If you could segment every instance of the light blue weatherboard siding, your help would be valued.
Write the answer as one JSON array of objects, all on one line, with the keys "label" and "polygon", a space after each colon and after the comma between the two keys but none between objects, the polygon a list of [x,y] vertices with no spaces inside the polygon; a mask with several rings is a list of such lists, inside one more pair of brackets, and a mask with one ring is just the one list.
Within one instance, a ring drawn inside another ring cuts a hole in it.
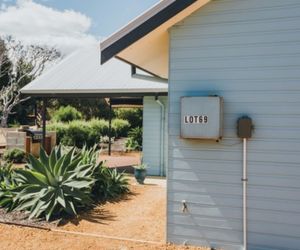
[{"label": "light blue weatherboard siding", "polygon": [[[169,128],[168,208],[168,240],[172,242],[205,245],[233,250],[242,248],[242,145],[236,135],[236,120],[241,116],[247,114],[253,119],[255,126],[253,137],[248,143],[249,191],[248,203],[249,221],[249,250],[274,249],[300,249],[300,0],[218,0],[210,3],[174,27],[170,31]],[[212,94],[224,97],[224,139],[219,143],[196,140],[188,140],[180,139],[180,96],[203,96]],[[181,200],[187,200],[189,211],[188,215],[181,213]]]},{"label": "light blue weatherboard siding", "polygon": [[[161,126],[161,109],[159,105],[155,100],[155,96],[144,97],[143,118],[143,160],[148,166],[148,170],[147,168],[148,175],[160,175],[160,160]],[[165,176],[167,166],[168,148],[167,124],[168,112],[168,97],[158,97],[161,102],[165,105],[165,130],[164,135],[165,139],[164,152],[164,169],[163,173]]]}]

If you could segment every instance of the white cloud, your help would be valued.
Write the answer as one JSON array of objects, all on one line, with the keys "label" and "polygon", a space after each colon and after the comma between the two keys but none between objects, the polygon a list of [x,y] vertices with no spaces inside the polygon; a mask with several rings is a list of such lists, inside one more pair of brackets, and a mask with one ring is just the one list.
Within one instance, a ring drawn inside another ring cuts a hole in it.
[{"label": "white cloud", "polygon": [[91,25],[91,19],[83,14],[71,10],[59,11],[49,7],[36,3],[31,0],[18,0],[15,6],[2,6],[0,13],[0,35],[10,35],[18,39],[27,43],[44,44],[51,46],[54,46],[66,53],[68,53],[80,47],[91,44],[95,44],[97,41],[92,35],[88,34],[89,29]]}]

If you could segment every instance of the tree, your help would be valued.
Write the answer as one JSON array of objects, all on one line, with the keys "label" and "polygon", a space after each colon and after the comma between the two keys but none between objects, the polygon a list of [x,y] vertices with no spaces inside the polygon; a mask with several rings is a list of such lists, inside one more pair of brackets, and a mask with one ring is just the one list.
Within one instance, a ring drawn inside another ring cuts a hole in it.
[{"label": "tree", "polygon": [[29,99],[28,97],[24,98],[21,97],[20,89],[40,75],[48,65],[58,59],[61,55],[56,49],[37,45],[24,45],[19,41],[15,40],[10,37],[0,39],[0,82],[1,86],[0,97],[0,113],[1,127],[7,127],[9,116],[16,113],[13,111],[15,107]]},{"label": "tree", "polygon": [[8,57],[7,52],[4,41],[0,39],[0,89],[5,85],[7,85],[9,81],[9,73],[12,68],[12,64]]}]

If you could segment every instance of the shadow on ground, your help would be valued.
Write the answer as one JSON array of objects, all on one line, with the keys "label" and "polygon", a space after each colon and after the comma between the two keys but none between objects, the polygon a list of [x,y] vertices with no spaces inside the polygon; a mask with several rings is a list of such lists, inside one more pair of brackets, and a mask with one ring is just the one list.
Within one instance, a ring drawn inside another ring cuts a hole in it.
[{"label": "shadow on ground", "polygon": [[116,216],[106,209],[102,208],[101,205],[103,205],[108,202],[111,203],[117,203],[132,200],[134,196],[138,194],[134,192],[130,192],[128,193],[120,196],[116,198],[101,202],[97,203],[94,208],[91,209],[87,211],[83,211],[79,213],[77,217],[69,218],[65,218],[59,221],[58,225],[59,227],[67,225],[69,223],[74,224],[72,225],[78,226],[82,220],[88,221],[94,223],[105,225],[108,225],[110,221],[115,221]]}]

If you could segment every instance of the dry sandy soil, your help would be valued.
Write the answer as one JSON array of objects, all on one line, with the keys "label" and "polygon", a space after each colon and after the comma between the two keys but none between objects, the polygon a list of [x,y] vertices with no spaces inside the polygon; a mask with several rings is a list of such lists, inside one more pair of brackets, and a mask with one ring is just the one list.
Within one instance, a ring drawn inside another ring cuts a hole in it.
[{"label": "dry sandy soil", "polygon": [[[70,249],[74,250],[97,249],[119,250],[136,249],[140,250],[157,249],[177,250],[178,249],[207,249],[203,248],[182,247],[162,244],[165,240],[166,196],[166,190],[162,181],[158,180],[152,180],[151,183],[144,185],[137,185],[132,180],[131,193],[121,200],[100,205],[90,212],[83,213],[75,219],[63,222],[59,227],[53,226],[49,227],[55,231],[51,231],[0,224],[0,249],[12,250],[33,250],[37,249],[42,250],[57,250],[61,249],[66,250]],[[134,240],[146,241],[148,242],[137,242]],[[115,238],[122,238],[121,240]]]},{"label": "dry sandy soil", "polygon": [[97,207],[91,211],[83,214],[62,226],[60,228],[65,230],[112,236],[133,239],[149,241],[161,242],[165,241],[166,195],[166,190],[164,186],[165,181],[157,180],[155,185],[155,180],[151,180],[152,184],[138,185],[132,179],[131,184],[131,193],[122,198],[120,201],[112,202],[108,202],[105,204]]},{"label": "dry sandy soil", "polygon": [[194,250],[208,250],[208,248],[203,248],[185,247],[160,244],[138,243],[122,240],[117,240],[77,235],[73,235],[62,233],[50,232],[33,229],[23,228],[12,226],[0,225],[0,249],[11,250],[82,250],[97,249],[102,250],[127,250],[131,249],[142,250],[181,250],[185,249]]}]

